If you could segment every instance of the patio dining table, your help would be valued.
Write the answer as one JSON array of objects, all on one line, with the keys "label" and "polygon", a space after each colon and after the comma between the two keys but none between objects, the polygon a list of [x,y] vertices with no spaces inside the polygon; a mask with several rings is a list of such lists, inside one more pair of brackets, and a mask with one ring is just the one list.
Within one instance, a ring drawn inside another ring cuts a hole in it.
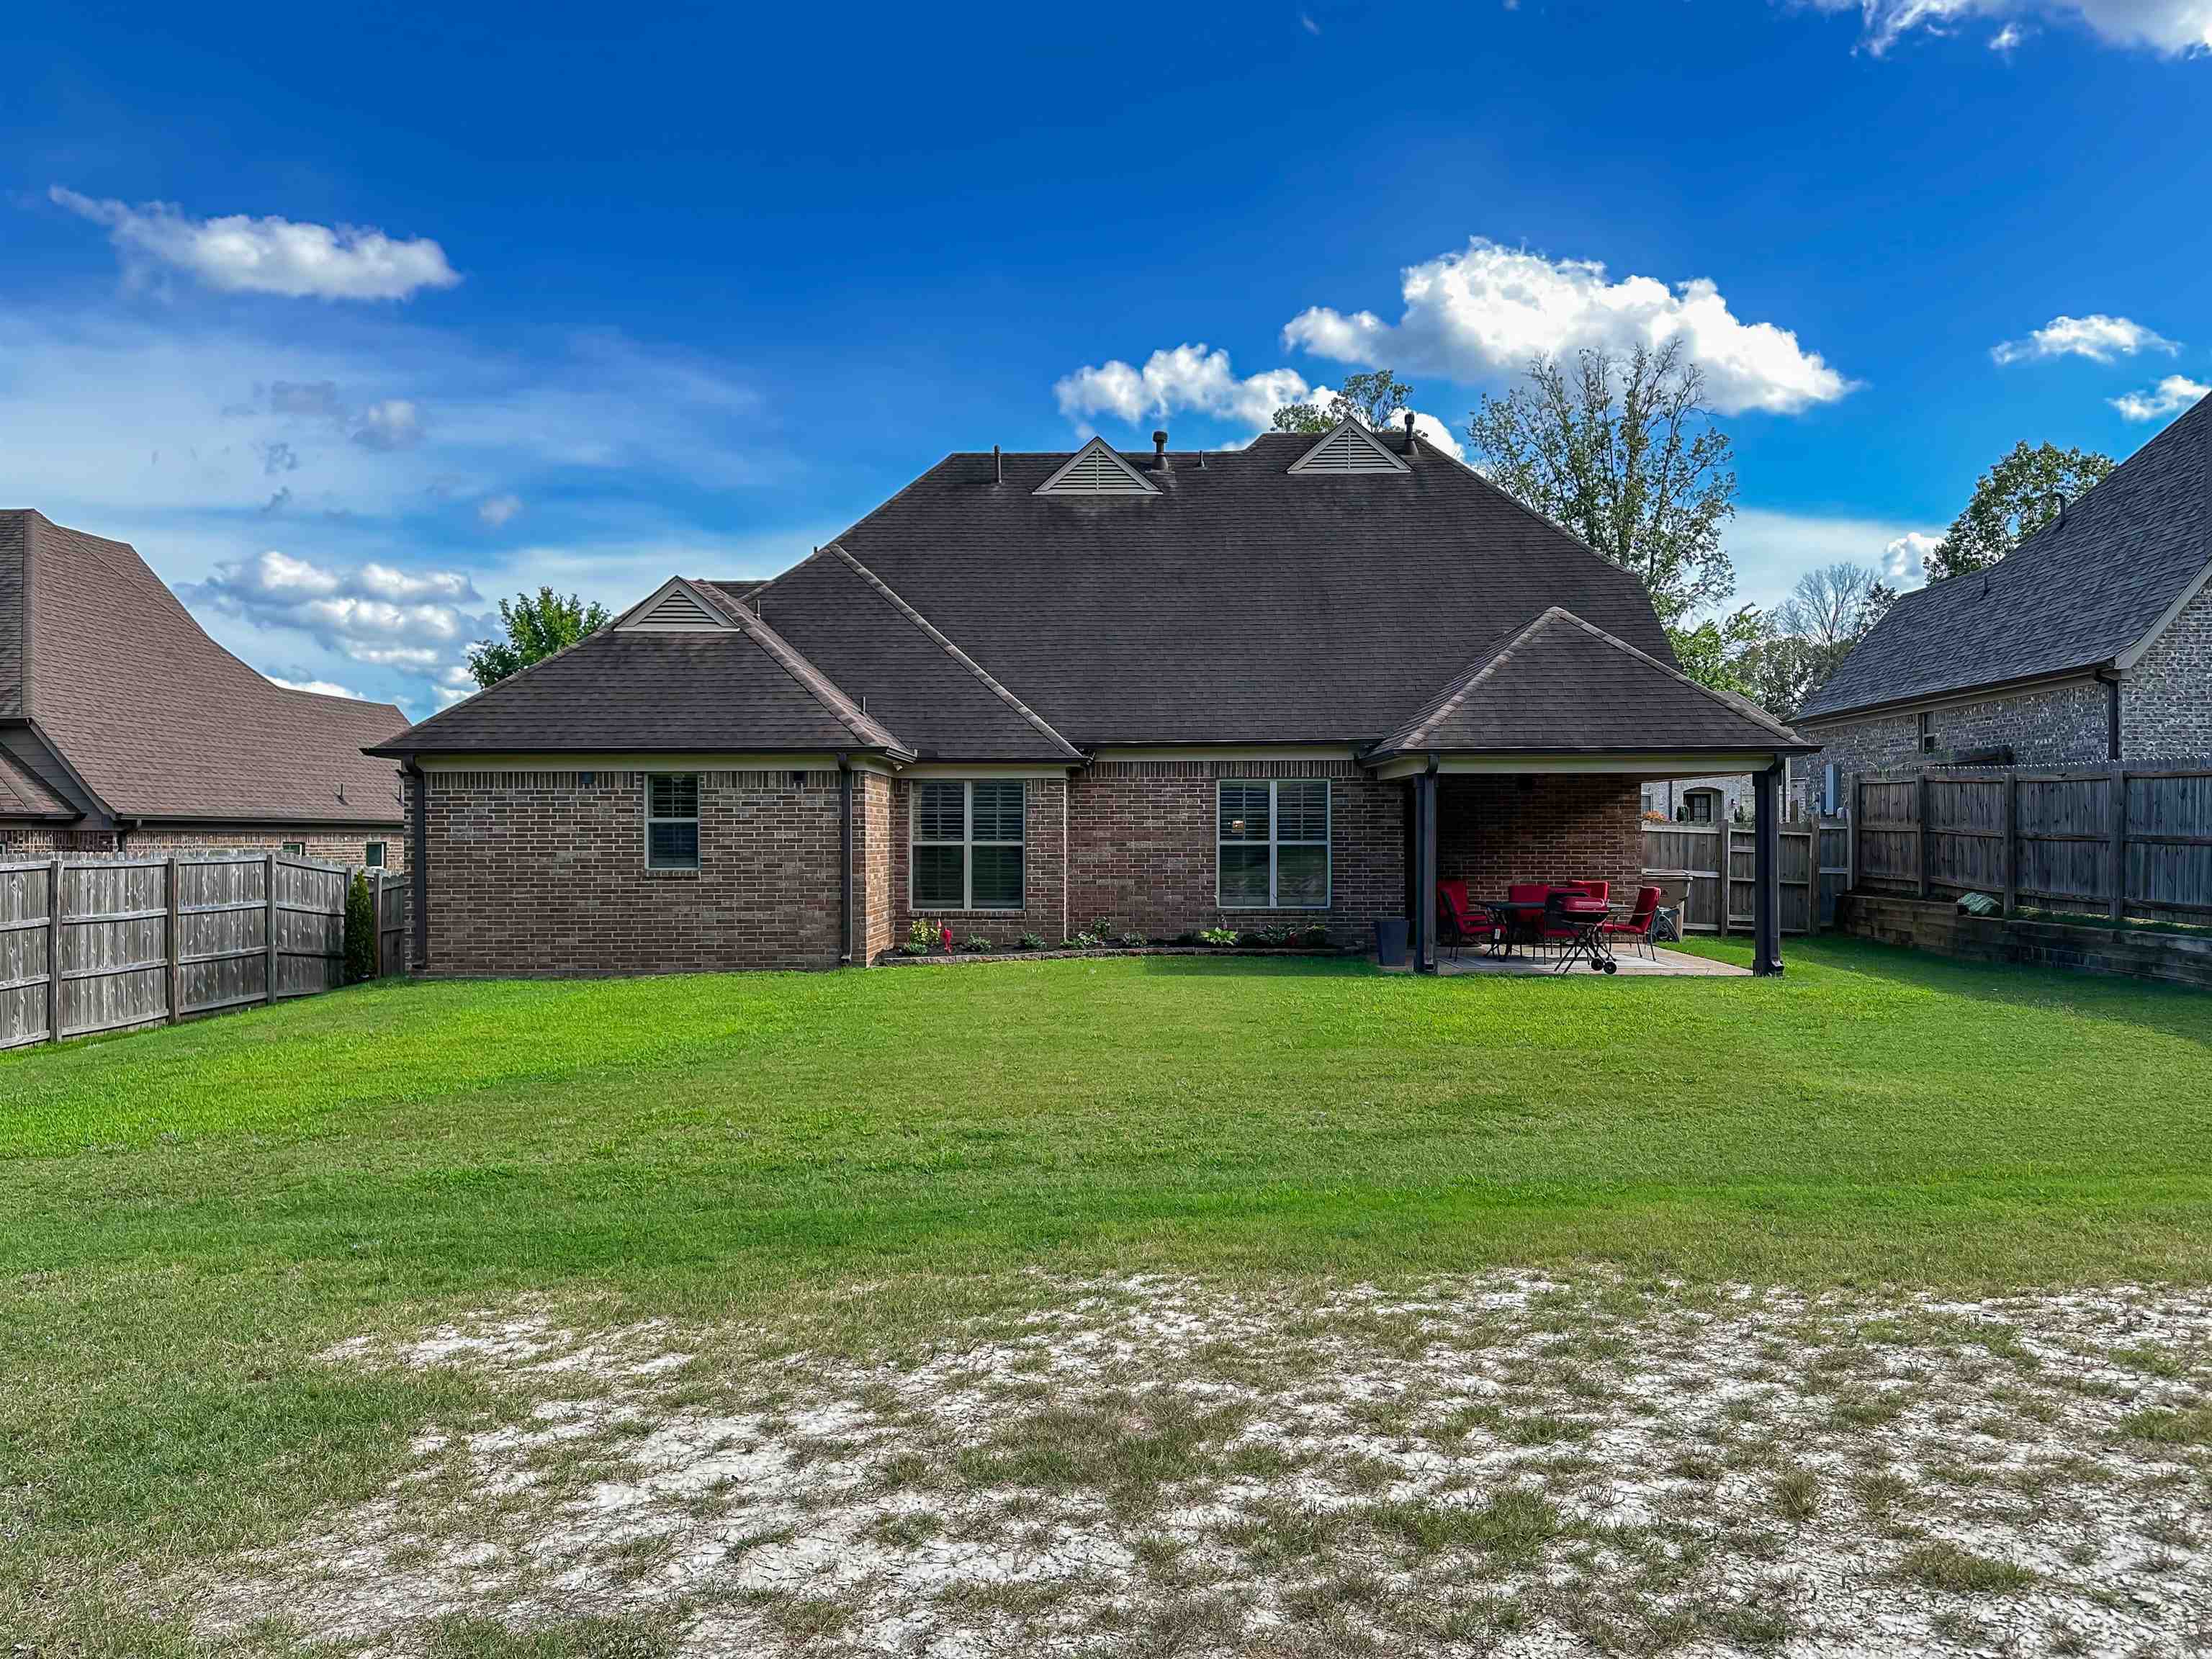
[{"label": "patio dining table", "polygon": [[1533,945],[1541,942],[1540,923],[1547,908],[1545,901],[1488,901],[1485,907],[1497,915],[1503,927],[1500,954],[1510,956],[1516,945]]}]

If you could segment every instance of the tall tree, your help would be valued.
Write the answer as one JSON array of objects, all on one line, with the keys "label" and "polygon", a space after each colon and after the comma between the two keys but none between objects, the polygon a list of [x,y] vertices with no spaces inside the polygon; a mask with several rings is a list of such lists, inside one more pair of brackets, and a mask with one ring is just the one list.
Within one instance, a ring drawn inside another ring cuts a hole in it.
[{"label": "tall tree", "polygon": [[2077,448],[2062,450],[2047,442],[2033,449],[2023,441],[1978,479],[1972,499],[1926,560],[1928,579],[1938,580],[1984,568],[2000,560],[2021,541],[2053,519],[2059,510],[2058,495],[2076,500],[2112,471],[2117,463],[2108,454]]},{"label": "tall tree", "polygon": [[541,587],[535,595],[520,592],[514,600],[500,599],[498,608],[506,639],[478,641],[470,650],[467,666],[481,688],[486,688],[600,629],[611,620],[611,614],[599,602],[585,603],[577,595],[557,595],[550,586]]},{"label": "tall tree", "polygon": [[1723,603],[1734,591],[1734,570],[1719,539],[1722,525],[1733,513],[1737,484],[1729,440],[1702,406],[1703,376],[1676,337],[1655,349],[1639,345],[1629,354],[1584,349],[1571,372],[1546,355],[1531,360],[1524,383],[1501,398],[1486,397],[1470,419],[1468,434],[1487,477],[1518,500],[1555,520],[1642,580],[1663,623],[1672,630],[1698,610]]},{"label": "tall tree", "polygon": [[1331,394],[1326,404],[1316,402],[1286,404],[1274,410],[1273,426],[1274,430],[1317,434],[1330,431],[1349,416],[1357,418],[1372,430],[1394,424],[1410,402],[1413,389],[1386,368],[1346,376],[1340,388]]}]

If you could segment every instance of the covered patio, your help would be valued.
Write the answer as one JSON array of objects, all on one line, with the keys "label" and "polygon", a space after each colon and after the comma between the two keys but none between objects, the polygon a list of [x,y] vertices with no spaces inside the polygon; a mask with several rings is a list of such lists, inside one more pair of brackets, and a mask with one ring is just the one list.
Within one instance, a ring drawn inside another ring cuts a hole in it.
[{"label": "covered patio", "polygon": [[[1503,956],[1469,948],[1455,951],[1448,945],[1440,950],[1432,971],[1441,976],[1540,977],[1574,977],[1582,964],[1577,963],[1563,971],[1559,959],[1553,955],[1522,951]],[[1615,955],[1619,975],[1632,977],[1750,977],[1752,969],[1659,945],[1650,957],[1624,948]],[[1384,967],[1385,972],[1413,972],[1411,961],[1402,965]]]},{"label": "covered patio", "polygon": [[[1413,971],[1548,972],[1505,964],[1516,959],[1462,951],[1456,964],[1438,927],[1441,883],[1460,882],[1474,905],[1504,906],[1512,888],[1604,881],[1614,918],[1626,918],[1642,875],[1640,787],[1644,781],[1748,773],[1755,781],[1753,974],[1780,974],[1780,794],[1785,761],[1815,747],[1748,701],[1703,685],[1566,611],[1554,607],[1499,646],[1365,758],[1379,778],[1406,780],[1407,900]],[[1708,973],[1723,966],[1676,952],[1672,971]],[[1618,972],[1660,971],[1623,950],[1612,954]]]}]

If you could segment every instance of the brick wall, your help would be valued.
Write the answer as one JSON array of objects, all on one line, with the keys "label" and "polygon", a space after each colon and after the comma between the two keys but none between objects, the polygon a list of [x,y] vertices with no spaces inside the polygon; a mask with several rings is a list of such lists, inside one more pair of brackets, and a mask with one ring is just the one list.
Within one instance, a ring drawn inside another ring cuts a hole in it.
[{"label": "brick wall", "polygon": [[1000,946],[1013,946],[1025,933],[1056,946],[1079,921],[1070,921],[1065,912],[1065,827],[1068,814],[1068,785],[1060,778],[1024,779],[1024,903],[1018,911],[971,911],[937,908],[916,909],[910,904],[909,808],[915,780],[898,779],[891,788],[890,822],[890,909],[889,945],[904,944],[916,919],[925,921],[933,931],[949,926],[957,940],[979,935]]},{"label": "brick wall", "polygon": [[1854,774],[1949,762],[1959,751],[2008,746],[2016,764],[2030,766],[2096,766],[2109,759],[2109,694],[2105,684],[2086,681],[1932,708],[1929,711],[1936,752],[1924,755],[1920,744],[1917,711],[1911,710],[1820,727],[1807,735],[1825,746],[1796,769],[1800,781],[1792,806],[1802,811],[1817,809],[1823,766],[1833,761],[1843,780]]},{"label": "brick wall", "polygon": [[2212,585],[2199,592],[2126,677],[2122,696],[2123,753],[2128,762],[2182,761],[2212,756]]},{"label": "brick wall", "polygon": [[[126,855],[159,857],[173,851],[240,851],[280,850],[286,842],[304,842],[306,858],[356,866],[365,863],[368,842],[381,841],[386,846],[386,867],[397,870],[405,866],[406,838],[403,830],[334,831],[279,828],[264,830],[134,830],[125,833],[122,849]],[[29,859],[51,856],[56,849],[57,833],[51,824],[0,824],[0,859]],[[100,850],[113,851],[112,842],[103,842]],[[64,846],[64,854],[85,849]]]},{"label": "brick wall", "polygon": [[1440,779],[1437,807],[1437,864],[1440,878],[1465,879],[1475,897],[1503,897],[1510,884],[1560,880],[1607,879],[1615,899],[1632,899],[1642,870],[1640,785],[1637,780],[1603,775],[1449,776]]},{"label": "brick wall", "polygon": [[[1348,762],[1193,760],[1101,763],[1072,781],[1069,800],[1068,909],[1075,928],[1103,915],[1118,932],[1133,927],[1158,939],[1212,926],[1255,927],[1271,922],[1323,922],[1344,942],[1358,942],[1378,915],[1402,914],[1405,900],[1405,784],[1371,780]],[[1221,909],[1217,903],[1217,784],[1223,778],[1327,777],[1331,787],[1331,902],[1327,910]]]},{"label": "brick wall", "polygon": [[429,971],[440,975],[578,975],[833,967],[840,957],[840,789],[836,770],[701,773],[699,871],[647,871],[644,866],[644,774],[631,771],[441,772],[428,776]]},{"label": "brick wall", "polygon": [[865,966],[895,945],[892,830],[894,783],[888,777],[860,771],[854,778],[853,883],[855,938],[851,949],[854,962]]}]

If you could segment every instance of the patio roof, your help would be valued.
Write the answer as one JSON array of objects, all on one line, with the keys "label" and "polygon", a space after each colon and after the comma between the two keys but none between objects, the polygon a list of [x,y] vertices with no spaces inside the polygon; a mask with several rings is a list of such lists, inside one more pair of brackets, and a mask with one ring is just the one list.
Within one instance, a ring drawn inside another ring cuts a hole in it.
[{"label": "patio roof", "polygon": [[1812,751],[1815,745],[1747,699],[1706,686],[1566,610],[1553,605],[1510,637],[1488,648],[1465,672],[1435,694],[1411,720],[1364,757],[1371,766],[1405,757],[1452,754],[1538,769],[1633,769],[1672,760],[1699,766]]}]

